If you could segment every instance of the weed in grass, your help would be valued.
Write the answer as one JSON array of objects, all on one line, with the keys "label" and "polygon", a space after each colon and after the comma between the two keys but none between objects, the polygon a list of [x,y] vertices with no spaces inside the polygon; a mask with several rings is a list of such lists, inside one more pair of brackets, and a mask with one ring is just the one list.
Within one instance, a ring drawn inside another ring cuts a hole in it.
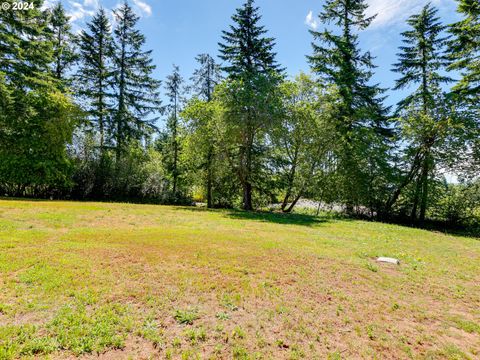
[{"label": "weed in grass", "polygon": [[174,348],[178,348],[181,347],[181,339],[180,339],[177,337],[175,337],[172,341],[172,345]]},{"label": "weed in grass", "polygon": [[479,335],[480,335],[480,325],[471,321],[460,319],[455,319],[454,322],[457,328],[458,328],[468,333],[474,334],[475,333]]},{"label": "weed in grass", "polygon": [[239,326],[237,326],[233,329],[232,333],[232,337],[235,338],[242,339],[246,338],[246,334],[244,330]]},{"label": "weed in grass", "polygon": [[378,266],[370,262],[367,262],[365,265],[367,269],[371,271],[376,273],[376,272],[380,271],[379,270]]},{"label": "weed in grass", "polygon": [[239,294],[237,294],[233,296],[228,294],[224,294],[222,298],[222,304],[223,306],[231,311],[237,311],[238,309],[238,302],[239,304],[241,298]]},{"label": "weed in grass", "polygon": [[11,309],[12,308],[8,305],[0,303],[0,314],[6,315]]},{"label": "weed in grass", "polygon": [[433,359],[437,359],[460,360],[471,360],[471,358],[456,346],[452,344],[449,344],[442,348],[441,350],[433,351],[428,352],[426,358],[428,359],[432,358]]},{"label": "weed in grass", "polygon": [[238,345],[234,347],[232,351],[232,356],[234,360],[249,360],[249,355],[246,349]]},{"label": "weed in grass", "polygon": [[187,340],[189,340],[192,345],[196,345],[198,341],[204,342],[207,338],[206,332],[204,328],[200,328],[198,329],[187,329],[184,333],[185,336]]},{"label": "weed in grass", "polygon": [[374,325],[371,324],[366,327],[366,331],[367,335],[370,340],[375,340],[376,336],[375,335],[375,325]]},{"label": "weed in grass", "polygon": [[[51,338],[47,338],[35,338],[25,343],[19,355],[35,356],[34,355],[44,354],[42,355],[50,354],[59,349],[60,349],[59,343],[55,339]],[[0,358],[1,360],[1,355]]]},{"label": "weed in grass", "polygon": [[182,352],[181,357],[182,360],[198,360],[200,359],[200,355],[196,353],[192,350],[186,350]]},{"label": "weed in grass", "polygon": [[159,347],[161,345],[163,338],[163,333],[159,328],[157,322],[154,320],[145,320],[145,321],[142,327],[138,330],[137,335],[149,341],[151,341],[154,346],[155,347]]},{"label": "weed in grass", "polygon": [[177,322],[181,324],[191,325],[193,324],[195,320],[199,319],[198,310],[194,309],[193,310],[189,309],[191,310],[176,310],[174,317]]},{"label": "weed in grass", "polygon": [[216,314],[216,318],[220,320],[224,320],[225,321],[230,319],[231,318],[229,314],[226,312],[220,312]]},{"label": "weed in grass", "polygon": [[298,345],[294,344],[296,345],[292,345],[291,350],[289,355],[289,359],[292,360],[297,360],[305,358],[305,354],[301,348]]},{"label": "weed in grass", "polygon": [[329,354],[328,353],[327,359],[330,360],[342,360],[342,358],[340,352],[334,352]]},{"label": "weed in grass", "polygon": [[400,309],[400,305],[398,303],[394,303],[392,306],[392,311],[395,311]]}]

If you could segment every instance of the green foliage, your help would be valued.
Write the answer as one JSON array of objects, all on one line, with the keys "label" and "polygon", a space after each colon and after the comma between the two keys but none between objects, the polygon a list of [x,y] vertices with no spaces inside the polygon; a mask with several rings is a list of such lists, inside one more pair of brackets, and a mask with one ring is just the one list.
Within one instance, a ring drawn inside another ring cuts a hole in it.
[{"label": "green foliage", "polygon": [[[308,75],[301,74],[293,81],[287,81],[282,84],[280,89],[282,98],[283,113],[278,124],[271,131],[271,138],[273,143],[272,166],[277,171],[276,178],[278,187],[283,199],[281,209],[285,212],[291,212],[296,203],[302,196],[309,195],[317,198],[322,196],[322,191],[326,189],[321,186],[323,182],[318,180],[322,177],[328,177],[332,170],[329,166],[328,153],[335,146],[332,140],[331,134],[334,129],[330,128],[332,121],[331,117],[335,115],[334,99],[336,95],[331,91],[325,90],[320,86]],[[316,179],[312,181],[315,174]]]},{"label": "green foliage", "polygon": [[[389,138],[391,134],[391,128],[386,115],[388,111],[382,104],[384,90],[375,85],[370,84],[374,66],[370,53],[361,53],[358,42],[358,35],[354,32],[366,29],[375,17],[366,18],[365,13],[367,7],[366,0],[343,1],[337,0],[328,0],[324,6],[319,18],[325,24],[334,24],[335,28],[322,31],[310,31],[314,38],[312,55],[308,57],[312,71],[328,84],[334,85],[338,92],[337,114],[332,119],[332,128],[336,130],[332,135],[336,142],[336,148],[332,150],[331,157],[337,167],[335,186],[338,190],[338,201],[345,204],[348,212],[353,212],[355,206],[367,206],[376,211],[389,181],[385,177],[388,173]],[[373,194],[379,194],[377,199]]]},{"label": "green foliage", "polygon": [[[70,160],[67,156],[66,145],[71,142],[73,131],[81,114],[68,97],[58,92],[49,92],[40,89],[31,91],[25,94],[21,101],[22,107],[26,110],[23,114],[13,110],[8,112],[6,118],[1,119],[0,130],[2,140],[0,144],[0,186],[5,194],[20,196],[43,196],[58,195],[69,188],[72,184],[70,175],[72,170]],[[15,99],[11,107],[16,107],[19,100]]]},{"label": "green foliage", "polygon": [[198,311],[194,309],[188,309],[186,310],[176,310],[175,315],[174,313],[174,318],[178,323],[182,324],[191,325],[193,324],[195,320],[199,319]]},{"label": "green foliage", "polygon": [[463,18],[450,26],[449,31],[454,37],[449,43],[449,50],[450,57],[453,61],[449,69],[460,71],[462,76],[461,80],[455,85],[454,90],[469,98],[474,101],[478,101],[480,89],[480,3],[475,0],[458,0],[458,11]]},{"label": "green foliage", "polygon": [[401,48],[401,53],[398,54],[399,62],[394,65],[394,71],[402,75],[396,82],[394,89],[396,90],[403,89],[414,84],[419,86],[417,90],[412,94],[408,96],[399,103],[399,111],[412,105],[421,106],[425,114],[431,106],[435,104],[434,98],[441,85],[453,81],[452,79],[441,74],[449,63],[445,50],[447,40],[441,35],[447,27],[440,23],[437,16],[438,10],[428,3],[419,14],[412,15],[407,22],[411,29],[402,33],[402,40],[404,44]]},{"label": "green foliage", "polygon": [[245,210],[253,210],[253,189],[260,190],[259,193],[268,194],[268,186],[261,181],[266,178],[264,172],[265,168],[266,134],[278,117],[279,99],[277,86],[281,78],[279,74],[282,70],[276,63],[275,59],[276,55],[273,51],[274,39],[265,36],[266,30],[258,24],[261,18],[253,0],[247,0],[242,7],[237,9],[236,13],[231,17],[234,22],[229,31],[224,31],[222,38],[224,42],[219,44],[221,53],[220,58],[228,64],[224,68],[229,78],[221,86],[219,92],[219,98],[225,110],[223,120],[223,132],[222,152],[226,155],[237,178],[242,187],[243,194],[242,205]]},{"label": "green foliage", "polygon": [[139,18],[134,12],[130,5],[125,1],[121,6],[114,11],[115,20],[113,62],[113,73],[115,92],[114,99],[115,107],[112,133],[116,143],[117,156],[120,156],[124,146],[132,140],[141,140],[149,136],[155,129],[156,117],[150,117],[157,113],[161,106],[159,95],[160,82],[151,76],[156,67],[152,62],[151,51],[142,51],[145,43],[145,36],[136,28]]},{"label": "green foliage", "polygon": [[54,77],[59,81],[64,90],[70,83],[70,78],[68,77],[68,73],[72,66],[74,65],[78,58],[75,47],[75,43],[76,39],[72,32],[70,22],[70,18],[66,13],[64,8],[61,2],[57,2],[50,11],[49,30],[53,47],[53,54],[52,69]]},{"label": "green foliage", "polygon": [[79,39],[79,59],[80,61],[76,77],[77,96],[81,99],[87,112],[89,124],[94,131],[98,131],[100,139],[100,147],[103,152],[106,146],[111,144],[113,131],[112,118],[113,105],[111,100],[113,96],[111,87],[113,80],[112,58],[114,49],[111,31],[111,26],[105,10],[101,7],[87,26],[88,30],[82,30]]},{"label": "green foliage", "polygon": [[222,38],[223,42],[219,43],[220,51],[220,58],[227,63],[223,68],[230,78],[241,78],[259,73],[265,74],[282,71],[275,60],[276,55],[273,51],[275,44],[274,39],[266,36],[267,30],[259,24],[261,17],[259,13],[259,8],[254,6],[254,0],[246,0],[244,4],[240,7],[232,17],[234,25],[230,26],[230,30],[222,32]]}]

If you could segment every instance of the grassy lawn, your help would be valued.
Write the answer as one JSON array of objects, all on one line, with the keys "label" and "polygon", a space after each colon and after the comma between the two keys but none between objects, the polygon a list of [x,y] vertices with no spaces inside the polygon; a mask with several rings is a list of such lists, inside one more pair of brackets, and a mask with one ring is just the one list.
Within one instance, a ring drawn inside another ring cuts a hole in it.
[{"label": "grassy lawn", "polygon": [[[384,224],[293,215],[260,214],[144,205],[0,200],[0,359],[29,358],[76,358],[135,359],[159,358],[186,359],[352,359],[480,359],[480,240]],[[401,259],[401,266],[375,263],[375,256],[389,256]]]}]

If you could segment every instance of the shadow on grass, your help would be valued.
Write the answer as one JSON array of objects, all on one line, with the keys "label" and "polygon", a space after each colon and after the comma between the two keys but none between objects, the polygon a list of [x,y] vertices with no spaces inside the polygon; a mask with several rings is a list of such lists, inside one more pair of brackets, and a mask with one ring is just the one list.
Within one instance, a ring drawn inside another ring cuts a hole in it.
[{"label": "shadow on grass", "polygon": [[[272,212],[264,211],[251,211],[251,212],[233,209],[208,209],[205,207],[178,207],[179,210],[198,212],[217,212],[231,219],[255,221],[266,222],[289,225],[308,226],[312,226],[328,222],[337,217],[333,216],[317,216],[304,214]],[[347,219],[342,217],[342,219],[349,220]]]},{"label": "shadow on grass", "polygon": [[289,214],[273,212],[251,212],[236,210],[229,210],[226,214],[229,218],[242,220],[246,220],[266,222],[280,224],[292,225],[305,226],[312,226],[328,222],[331,219],[311,215],[297,214]]}]

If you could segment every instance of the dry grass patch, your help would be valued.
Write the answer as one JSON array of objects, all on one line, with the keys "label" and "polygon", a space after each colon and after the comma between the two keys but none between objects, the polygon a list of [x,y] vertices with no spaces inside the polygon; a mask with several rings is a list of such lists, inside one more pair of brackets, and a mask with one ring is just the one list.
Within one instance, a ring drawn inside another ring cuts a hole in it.
[{"label": "dry grass patch", "polygon": [[[101,357],[107,359],[152,358],[217,359],[346,359],[353,358],[474,359],[480,357],[480,241],[391,225],[354,221],[326,219],[297,215],[262,214],[142,205],[61,202],[0,201],[0,360],[20,357],[81,358]],[[389,256],[401,259],[401,266],[375,263],[376,256]]]}]

